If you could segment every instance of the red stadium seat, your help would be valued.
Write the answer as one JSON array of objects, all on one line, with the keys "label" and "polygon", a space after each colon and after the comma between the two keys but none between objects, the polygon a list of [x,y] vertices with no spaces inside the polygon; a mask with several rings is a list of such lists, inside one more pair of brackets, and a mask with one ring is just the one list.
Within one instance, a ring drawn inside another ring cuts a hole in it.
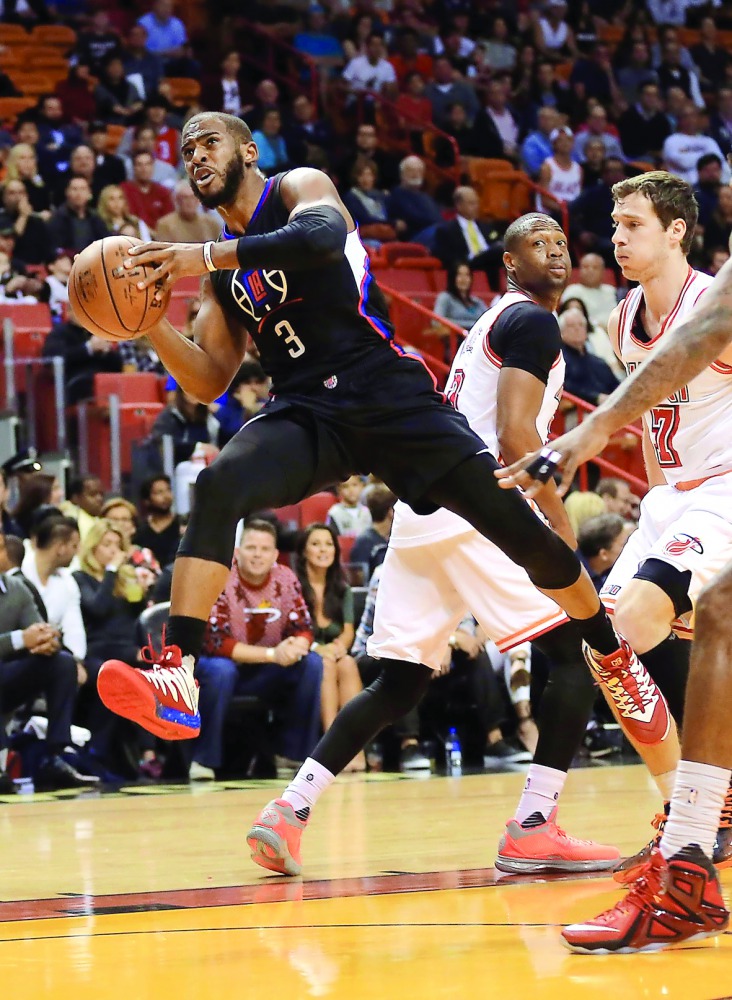
[{"label": "red stadium seat", "polygon": [[[132,471],[132,444],[141,441],[149,435],[157,415],[163,410],[163,403],[120,403],[120,429],[121,471],[124,476]],[[89,472],[99,476],[106,490],[111,489],[111,460],[109,415],[107,407],[98,406],[92,408],[88,418],[88,444]]]},{"label": "red stadium seat", "polygon": [[340,552],[340,559],[341,563],[349,563],[353,547],[356,540],[354,536],[339,536],[338,541]]},{"label": "red stadium seat", "polygon": [[158,385],[158,376],[153,372],[131,372],[127,373],[97,373],[94,377],[94,396],[97,403],[107,403],[111,395],[117,395],[122,403],[158,403],[160,399]]},{"label": "red stadium seat", "polygon": [[280,522],[289,527],[299,529],[301,525],[300,519],[301,515],[300,505],[294,504],[276,509],[274,512]]},{"label": "red stadium seat", "polygon": [[407,257],[426,257],[430,256],[428,249],[421,244],[405,242],[395,242],[382,245],[381,249],[384,257],[390,266],[394,266],[395,262],[400,258]]},{"label": "red stadium seat", "polygon": [[337,502],[337,498],[330,492],[320,492],[301,501],[299,505],[300,511],[300,523],[303,528],[312,523],[320,523],[325,521],[328,510]]}]

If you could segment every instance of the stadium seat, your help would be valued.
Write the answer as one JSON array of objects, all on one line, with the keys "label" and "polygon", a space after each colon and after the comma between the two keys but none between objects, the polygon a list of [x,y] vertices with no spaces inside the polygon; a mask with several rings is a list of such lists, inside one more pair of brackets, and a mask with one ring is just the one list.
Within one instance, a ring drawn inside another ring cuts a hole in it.
[{"label": "stadium seat", "polygon": [[117,395],[122,403],[156,403],[160,401],[158,386],[158,376],[153,372],[131,372],[127,373],[95,373],[94,378],[94,398],[97,403],[106,403],[111,395]]},{"label": "stadium seat", "polygon": [[52,92],[57,81],[50,76],[44,73],[36,73],[32,71],[25,72],[13,71],[7,75],[9,75],[17,89],[21,91],[24,96],[29,97],[39,97],[44,94]]},{"label": "stadium seat", "polygon": [[11,46],[26,44],[30,41],[30,37],[28,33],[22,25],[10,23],[0,23],[0,45]]},{"label": "stadium seat", "polygon": [[30,97],[6,97],[0,99],[0,123],[13,125],[18,116],[28,110],[36,106],[37,101]]},{"label": "stadium seat", "polygon": [[107,134],[107,152],[111,154],[116,151],[126,131],[126,126],[119,124],[107,124],[106,130]]},{"label": "stadium seat", "polygon": [[186,321],[191,300],[194,296],[187,294],[179,295],[174,293],[171,297],[170,303],[166,312],[166,318],[177,330],[181,331]]},{"label": "stadium seat", "polygon": [[301,501],[299,505],[300,511],[300,523],[303,528],[310,524],[324,522],[328,511],[337,501],[336,497],[331,492],[320,492]]},{"label": "stadium seat", "polygon": [[429,250],[421,244],[406,242],[394,242],[382,246],[382,252],[386,261],[389,266],[395,266],[395,262],[400,258],[407,257],[430,257]]},{"label": "stadium seat", "polygon": [[196,79],[184,77],[168,77],[161,81],[161,84],[169,89],[170,96],[174,103],[192,103],[200,96],[201,90],[200,82]]},{"label": "stadium seat", "polygon": [[340,552],[340,559],[341,563],[349,563],[352,550],[356,539],[354,536],[347,536],[343,535],[338,537],[338,541]]},{"label": "stadium seat", "polygon": [[48,305],[44,303],[19,303],[15,304],[5,303],[0,306],[0,322],[6,318],[12,319],[15,330],[40,330],[48,333],[51,327],[51,317]]},{"label": "stadium seat", "polygon": [[427,292],[432,291],[431,275],[428,271],[411,268],[390,268],[378,273],[379,284],[383,287],[389,287],[397,291],[407,294],[414,292]]},{"label": "stadium seat", "polygon": [[301,515],[300,505],[294,504],[275,509],[274,513],[280,522],[284,525],[290,528],[299,529],[301,525],[300,519]]},{"label": "stadium seat", "polygon": [[[149,435],[156,418],[163,408],[163,403],[120,403],[120,463],[122,474],[127,476],[132,470],[132,445],[141,441]],[[112,466],[110,449],[109,408],[105,406],[92,406],[88,413],[89,471],[100,478],[106,491],[112,487]]]},{"label": "stadium seat", "polygon": [[393,266],[397,269],[406,269],[427,271],[440,270],[442,266],[441,261],[437,258],[429,255],[423,257],[419,256],[401,257],[395,260]]},{"label": "stadium seat", "polygon": [[[76,33],[72,28],[62,25],[37,25],[31,33],[30,38],[35,45],[44,46],[53,46],[63,51],[69,51],[75,46],[77,39]],[[10,27],[10,25],[6,25],[3,27]],[[28,36],[26,33],[25,37],[27,40]]]}]

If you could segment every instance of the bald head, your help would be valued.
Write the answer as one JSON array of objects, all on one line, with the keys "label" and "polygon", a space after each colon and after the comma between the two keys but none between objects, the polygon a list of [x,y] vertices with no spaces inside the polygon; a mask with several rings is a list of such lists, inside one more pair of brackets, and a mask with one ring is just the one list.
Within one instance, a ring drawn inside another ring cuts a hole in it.
[{"label": "bald head", "polygon": [[425,169],[423,161],[417,156],[412,155],[403,159],[400,163],[399,169],[400,173],[400,178],[403,184],[409,187],[419,188],[423,184],[425,173]]},{"label": "bald head", "polygon": [[510,254],[516,252],[524,238],[533,231],[552,229],[562,232],[562,228],[552,217],[542,213],[529,213],[520,217],[509,226],[504,236],[504,249]]}]

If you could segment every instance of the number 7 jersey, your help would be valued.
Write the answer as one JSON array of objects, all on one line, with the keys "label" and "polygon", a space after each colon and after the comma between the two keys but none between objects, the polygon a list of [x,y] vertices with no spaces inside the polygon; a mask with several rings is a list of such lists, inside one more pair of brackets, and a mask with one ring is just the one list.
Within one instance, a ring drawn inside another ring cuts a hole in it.
[{"label": "number 7 jersey", "polygon": [[[685,386],[643,416],[660,466],[668,483],[675,486],[692,483],[732,470],[732,366],[716,361]],[[648,358],[663,336],[685,321],[712,281],[713,277],[689,268],[687,277],[676,303],[655,338],[649,340],[642,327],[641,312],[643,301],[642,286],[634,287],[623,301],[619,317],[618,342],[622,362],[630,373]]]}]

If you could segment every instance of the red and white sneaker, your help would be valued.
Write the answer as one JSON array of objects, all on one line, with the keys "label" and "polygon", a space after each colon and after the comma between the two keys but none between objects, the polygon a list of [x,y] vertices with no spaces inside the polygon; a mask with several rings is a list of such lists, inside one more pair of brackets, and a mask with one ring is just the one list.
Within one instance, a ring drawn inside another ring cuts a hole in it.
[{"label": "red and white sneaker", "polygon": [[301,820],[296,814],[291,804],[284,800],[276,799],[267,804],[257,817],[247,836],[247,842],[251,850],[252,861],[269,870],[288,875],[295,876],[301,874],[302,867],[301,862],[300,841],[307,824],[307,819]]},{"label": "red and white sneaker", "polygon": [[623,885],[629,885],[636,881],[650,861],[652,851],[659,847],[662,835],[669,815],[670,803],[666,802],[664,806],[664,811],[657,813],[652,821],[652,825],[656,832],[645,846],[633,856],[626,858],[615,867],[612,874],[615,881]]},{"label": "red and white sneaker", "polygon": [[137,723],[155,735],[168,740],[190,739],[199,735],[201,722],[198,711],[199,689],[198,681],[194,677],[194,659],[191,655],[182,656],[179,646],[165,644],[163,635],[163,648],[157,655],[150,644],[141,650],[142,659],[151,664],[151,669],[135,668],[119,660],[108,660],[101,667],[96,681],[101,701],[112,711]]},{"label": "red and white sneaker", "polygon": [[671,717],[665,697],[626,641],[619,637],[621,645],[616,651],[602,658],[584,641],[583,652],[591,671],[601,685],[608,690],[620,716],[625,730],[640,744],[655,744],[661,742],[670,731]]},{"label": "red and white sneaker", "polygon": [[499,842],[499,852],[495,862],[495,868],[502,872],[515,874],[528,873],[579,872],[600,871],[612,868],[620,860],[620,853],[617,848],[575,838],[569,835],[556,824],[557,806],[546,821],[538,812],[529,817],[528,823],[536,816],[537,824],[533,826],[523,826],[513,819],[506,824],[506,831]]},{"label": "red and white sneaker", "polygon": [[588,922],[567,926],[562,933],[563,941],[572,951],[585,954],[635,953],[660,950],[674,944],[699,940],[722,933],[729,925],[729,914],[724,903],[714,866],[696,844],[691,844],[667,861],[656,848],[652,851],[649,863],[628,894],[613,907]]}]

